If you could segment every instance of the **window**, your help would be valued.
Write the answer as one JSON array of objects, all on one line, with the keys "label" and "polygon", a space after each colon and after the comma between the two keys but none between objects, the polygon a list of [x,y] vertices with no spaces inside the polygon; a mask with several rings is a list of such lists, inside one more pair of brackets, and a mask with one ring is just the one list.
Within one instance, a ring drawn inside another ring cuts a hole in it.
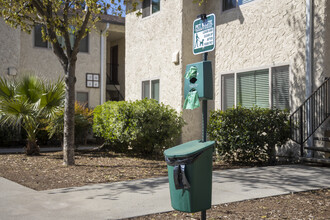
[{"label": "window", "polygon": [[235,91],[234,87],[235,85],[235,81],[234,74],[228,74],[222,76],[222,80],[221,84],[222,88],[221,94],[226,94],[222,96],[222,109],[227,109],[233,107],[235,104]]},{"label": "window", "polygon": [[237,87],[236,85],[237,90],[236,94],[237,98],[237,104],[247,107],[259,106],[260,107],[265,108],[269,107],[269,86],[268,69],[264,70],[261,70],[244,73],[238,73],[237,76]]},{"label": "window", "polygon": [[147,80],[142,82],[142,99],[146,98],[150,99],[149,98],[157,100],[159,103],[159,87],[160,83],[159,80]]},{"label": "window", "polygon": [[251,107],[256,106],[264,108],[273,107],[281,109],[285,109],[289,108],[289,66],[283,66],[279,67],[275,67],[268,69],[259,70],[239,73],[227,74],[222,75],[221,80],[221,97],[222,109],[225,110],[236,105],[241,105],[245,107]]},{"label": "window", "polygon": [[[51,48],[51,43],[42,39],[42,28],[45,26],[43,25],[36,25],[34,29],[34,43],[35,47],[38,47]],[[89,34],[88,34],[80,41],[79,50],[81,52],[88,52],[88,48]],[[62,36],[58,36],[58,40],[60,44],[62,47],[65,46],[64,39]],[[74,42],[74,35],[70,35],[70,42],[72,46]]]},{"label": "window", "polygon": [[84,107],[88,107],[88,92],[77,92],[76,95],[76,101],[80,104],[86,106]]},{"label": "window", "polygon": [[157,12],[160,11],[160,0],[145,0],[143,1],[142,10],[142,17],[144,17],[151,16],[149,15]]},{"label": "window", "polygon": [[[81,40],[79,46],[79,52],[84,52],[88,53],[89,51],[88,44],[89,46],[89,34],[88,34],[83,38]],[[63,37],[61,36],[59,36],[57,37],[59,42],[62,47],[65,47],[65,41]],[[72,34],[70,34],[70,43],[73,48],[74,42],[74,35]]]},{"label": "window", "polygon": [[35,47],[42,47],[46,48],[49,47],[48,41],[44,41],[42,37],[42,29],[45,27],[42,25],[36,25],[34,29],[34,43]]},{"label": "window", "polygon": [[289,70],[287,66],[284,66],[280,67],[274,67],[272,70],[272,99],[273,107],[275,107],[281,109],[289,108]]},{"label": "window", "polygon": [[255,0],[223,0],[222,9],[224,11],[234,8],[236,8],[236,7],[253,1]]},{"label": "window", "polygon": [[83,38],[81,40],[79,46],[79,52],[83,52],[88,53],[89,51],[89,47],[88,49],[89,45],[89,34],[88,34]]},{"label": "window", "polygon": [[234,8],[236,8],[236,0],[223,0],[223,4],[222,9],[223,11],[228,10]]}]

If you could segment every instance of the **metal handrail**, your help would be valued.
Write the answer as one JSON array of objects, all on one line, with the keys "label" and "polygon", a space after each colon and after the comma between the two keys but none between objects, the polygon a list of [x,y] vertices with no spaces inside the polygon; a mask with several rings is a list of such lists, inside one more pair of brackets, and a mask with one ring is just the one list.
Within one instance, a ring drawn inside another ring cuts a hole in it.
[{"label": "metal handrail", "polygon": [[322,124],[329,116],[330,111],[329,110],[329,104],[328,97],[329,87],[330,83],[329,82],[330,78],[328,78],[299,106],[290,116],[291,139],[297,143],[301,145],[301,153],[302,158],[304,153],[303,149],[303,145],[313,134]]},{"label": "metal handrail", "polygon": [[119,95],[121,98],[121,100],[124,100],[124,98],[116,86],[117,85],[113,85],[117,91]]},{"label": "metal handrail", "polygon": [[111,85],[119,84],[118,79],[118,67],[119,65],[117,64],[107,63],[106,69],[107,77],[107,84],[113,84]]}]

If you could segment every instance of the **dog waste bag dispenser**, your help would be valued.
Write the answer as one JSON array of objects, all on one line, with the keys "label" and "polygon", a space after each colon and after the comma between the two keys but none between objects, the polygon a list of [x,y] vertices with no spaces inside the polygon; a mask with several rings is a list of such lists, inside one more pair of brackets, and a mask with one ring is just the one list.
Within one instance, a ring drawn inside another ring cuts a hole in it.
[{"label": "dog waste bag dispenser", "polygon": [[171,202],[173,208],[179,211],[188,212],[194,212],[203,211],[211,208],[212,180],[212,158],[214,141],[202,142],[198,140],[194,140],[174,147],[164,151],[165,159],[167,163],[170,192]]},{"label": "dog waste bag dispenser", "polygon": [[185,79],[184,88],[184,94],[185,100],[183,108],[186,109],[194,109],[200,107],[199,100],[209,100],[213,99],[213,89],[212,72],[212,68],[211,61],[203,61],[198,63],[188,64],[186,67]]}]

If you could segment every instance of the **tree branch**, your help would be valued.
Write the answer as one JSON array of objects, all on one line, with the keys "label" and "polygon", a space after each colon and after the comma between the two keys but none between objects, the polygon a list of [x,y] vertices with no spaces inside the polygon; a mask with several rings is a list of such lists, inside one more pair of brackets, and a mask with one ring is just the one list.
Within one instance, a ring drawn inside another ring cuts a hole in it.
[{"label": "tree branch", "polygon": [[79,44],[84,35],[85,35],[87,26],[88,23],[91,15],[91,12],[88,7],[87,10],[87,12],[84,19],[82,26],[81,26],[79,31],[78,29],[78,34],[76,36],[74,44],[72,53],[72,57],[76,57],[76,56],[79,51]]},{"label": "tree branch", "polygon": [[71,57],[72,53],[72,48],[70,40],[69,31],[68,32],[69,27],[68,20],[69,2],[66,2],[65,5],[63,13],[63,16],[64,20],[63,25],[64,31],[62,31],[66,46],[67,56],[70,57]]}]

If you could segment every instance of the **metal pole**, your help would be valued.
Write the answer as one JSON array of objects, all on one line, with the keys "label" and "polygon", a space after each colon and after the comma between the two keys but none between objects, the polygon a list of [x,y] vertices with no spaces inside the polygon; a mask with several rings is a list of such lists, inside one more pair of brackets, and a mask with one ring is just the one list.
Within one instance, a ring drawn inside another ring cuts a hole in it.
[{"label": "metal pole", "polygon": [[[206,142],[206,137],[207,131],[206,133],[207,127],[207,100],[202,100],[202,142]],[[206,210],[202,211],[201,212],[201,220],[206,220]],[[208,53],[204,53],[203,56],[203,61],[207,61],[207,59]]]},{"label": "metal pole", "polygon": [[[314,0],[306,0],[306,99],[311,95],[313,86],[313,58],[314,30],[314,26],[313,24],[314,20],[313,16],[314,4]],[[307,134],[308,136],[312,134],[312,107],[310,102],[308,102],[307,105]],[[308,147],[312,146],[313,142],[313,136],[312,136],[308,138],[307,143]],[[308,149],[307,153],[307,157],[313,157],[313,151]]]},{"label": "metal pole", "polygon": [[[207,100],[202,100],[202,142],[206,142],[207,119]],[[202,211],[201,212],[201,220],[206,220],[206,210]],[[207,54],[207,52],[203,54],[203,61],[207,61],[208,52]],[[202,15],[199,16],[203,19],[206,19],[206,14],[204,14]]]},{"label": "metal pole", "polygon": [[201,212],[201,220],[206,220],[206,210],[202,211]]},{"label": "metal pole", "polygon": [[206,142],[207,130],[206,132],[207,128],[207,100],[202,100],[202,142]]},{"label": "metal pole", "polygon": [[[202,103],[202,142],[206,142],[207,126],[207,100],[204,100],[203,98]],[[203,56],[203,61],[207,61],[207,59],[208,53],[204,53]]]}]

